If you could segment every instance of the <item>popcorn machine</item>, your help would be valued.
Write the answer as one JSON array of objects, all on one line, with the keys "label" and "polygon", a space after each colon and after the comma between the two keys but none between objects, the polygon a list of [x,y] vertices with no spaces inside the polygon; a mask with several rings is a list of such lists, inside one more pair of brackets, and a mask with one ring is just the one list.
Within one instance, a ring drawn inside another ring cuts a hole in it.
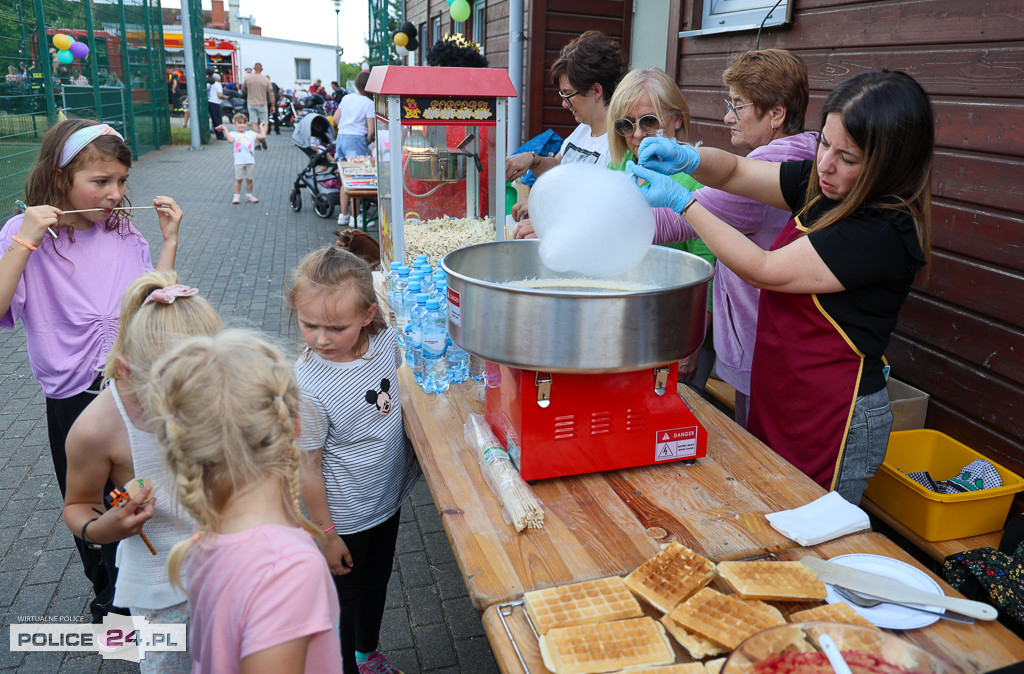
[{"label": "popcorn machine", "polygon": [[505,69],[392,66],[379,66],[372,69],[366,90],[374,94],[376,121],[376,155],[381,256],[384,268],[403,261],[410,250],[407,228],[425,222],[441,222],[442,228],[433,227],[439,253],[431,258],[475,242],[444,233],[445,220],[452,220],[452,229],[465,221],[483,221],[494,228],[494,238],[504,240],[504,177],[507,113],[507,99],[517,95]]}]

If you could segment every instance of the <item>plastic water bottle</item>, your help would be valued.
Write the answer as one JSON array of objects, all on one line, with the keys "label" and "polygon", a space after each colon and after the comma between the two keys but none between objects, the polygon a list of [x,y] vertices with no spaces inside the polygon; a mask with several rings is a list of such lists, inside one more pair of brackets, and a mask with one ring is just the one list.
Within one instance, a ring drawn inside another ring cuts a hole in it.
[{"label": "plastic water bottle", "polygon": [[423,318],[427,313],[426,304],[429,297],[424,293],[415,294],[416,304],[411,313],[407,343],[411,343],[411,347],[407,346],[405,353],[407,365],[413,370],[416,381],[422,385],[423,375],[422,334]]},{"label": "plastic water bottle", "polygon": [[394,284],[399,274],[399,270],[402,268],[406,268],[405,265],[397,264],[391,267],[385,277],[386,296],[388,301],[389,309],[393,315],[393,308],[395,303],[394,288]]},{"label": "plastic water bottle", "polygon": [[447,314],[447,283],[443,279],[435,282],[435,286],[433,296],[438,298],[439,302],[439,307],[443,313]]},{"label": "plastic water bottle", "polygon": [[447,280],[447,275],[443,268],[439,265],[434,271],[434,278],[435,284],[441,280]]},{"label": "plastic water bottle", "polygon": [[428,258],[426,254],[418,254],[415,259],[414,263],[414,267],[417,267],[422,264],[428,262]]},{"label": "plastic water bottle", "polygon": [[434,285],[433,268],[429,263],[424,263],[419,266],[418,269],[423,275],[422,284],[422,291],[432,295],[433,292]]},{"label": "plastic water bottle", "polygon": [[450,336],[447,339],[447,349],[448,375],[450,383],[460,383],[469,379],[469,354],[454,342]]},{"label": "plastic water bottle", "polygon": [[405,334],[408,313],[404,309],[404,296],[408,286],[410,270],[403,265],[399,265],[396,269],[397,275],[394,280],[393,285],[393,296],[389,297],[390,307],[395,317],[395,326],[400,346],[404,346]]},{"label": "plastic water bottle", "polygon": [[449,388],[446,353],[447,339],[446,329],[447,321],[445,316],[440,313],[438,303],[436,298],[427,299],[426,308],[426,313],[423,318],[422,344],[423,362],[423,389],[429,393],[442,393]]},{"label": "plastic water bottle", "polygon": [[414,345],[410,340],[410,336],[412,328],[411,321],[412,313],[416,303],[416,296],[420,291],[420,283],[419,279],[413,278],[408,283],[401,302],[404,323],[403,334],[404,338],[403,340],[408,362],[412,368],[411,358],[407,357],[411,354]]}]

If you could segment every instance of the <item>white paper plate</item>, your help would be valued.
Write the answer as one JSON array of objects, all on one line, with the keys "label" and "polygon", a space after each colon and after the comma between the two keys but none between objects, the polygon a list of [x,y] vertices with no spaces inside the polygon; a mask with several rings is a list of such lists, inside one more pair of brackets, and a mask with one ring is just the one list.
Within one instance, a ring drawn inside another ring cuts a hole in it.
[{"label": "white paper plate", "polygon": [[[854,569],[873,573],[900,581],[914,588],[939,595],[943,594],[941,587],[930,577],[922,571],[910,565],[895,559],[883,556],[870,554],[848,554],[835,557],[827,561]],[[848,603],[858,614],[878,627],[890,629],[905,630],[925,627],[938,621],[939,617],[897,605],[884,603],[872,608],[856,606],[839,595],[832,586],[827,584],[827,595],[826,600],[829,604],[840,602]],[[941,607],[923,607],[936,612],[945,612]]]}]

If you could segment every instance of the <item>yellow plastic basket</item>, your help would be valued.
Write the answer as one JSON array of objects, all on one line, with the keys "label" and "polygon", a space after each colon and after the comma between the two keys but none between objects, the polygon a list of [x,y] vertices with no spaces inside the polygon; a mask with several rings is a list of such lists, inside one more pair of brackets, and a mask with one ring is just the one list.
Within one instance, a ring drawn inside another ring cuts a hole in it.
[{"label": "yellow plastic basket", "polygon": [[[865,496],[896,519],[927,541],[933,542],[982,535],[1003,528],[1014,494],[1024,490],[1024,479],[945,434],[934,430],[923,429],[893,432],[890,436],[886,458],[876,475],[869,480]],[[942,494],[931,491],[908,477],[904,473],[926,471],[936,480],[946,480],[955,476],[963,467],[977,459],[988,459],[1000,474],[1003,483],[1001,487],[957,494]]]}]

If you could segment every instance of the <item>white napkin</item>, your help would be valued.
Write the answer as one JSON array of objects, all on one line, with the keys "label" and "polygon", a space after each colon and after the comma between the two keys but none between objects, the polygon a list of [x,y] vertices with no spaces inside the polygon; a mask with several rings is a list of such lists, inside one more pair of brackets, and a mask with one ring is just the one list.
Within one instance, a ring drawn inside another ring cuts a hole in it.
[{"label": "white napkin", "polygon": [[869,528],[870,522],[866,512],[842,498],[837,492],[830,492],[824,496],[803,506],[790,510],[766,514],[766,517],[774,529],[803,546],[815,545],[851,533]]}]

